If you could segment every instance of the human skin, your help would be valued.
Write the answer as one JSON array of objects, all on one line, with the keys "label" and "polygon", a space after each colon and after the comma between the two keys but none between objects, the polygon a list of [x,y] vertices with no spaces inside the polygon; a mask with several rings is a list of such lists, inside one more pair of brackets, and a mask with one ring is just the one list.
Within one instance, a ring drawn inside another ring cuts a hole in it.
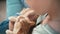
[{"label": "human skin", "polygon": [[[60,24],[59,26],[60,22],[60,0],[26,0],[26,2],[30,7],[31,9],[35,10],[36,13],[40,15],[42,15],[46,13],[45,11],[47,11],[47,12],[49,16],[49,18],[45,18],[47,19],[42,22],[45,23],[45,21],[56,31],[60,33]],[[54,28],[54,26],[55,26],[55,27]]]}]

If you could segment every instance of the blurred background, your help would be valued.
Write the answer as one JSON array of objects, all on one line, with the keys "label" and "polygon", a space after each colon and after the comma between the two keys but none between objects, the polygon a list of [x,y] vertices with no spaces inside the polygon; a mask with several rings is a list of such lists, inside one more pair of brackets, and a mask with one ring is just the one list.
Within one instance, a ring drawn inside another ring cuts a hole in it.
[{"label": "blurred background", "polygon": [[6,0],[0,0],[0,22],[2,22],[6,17]]}]

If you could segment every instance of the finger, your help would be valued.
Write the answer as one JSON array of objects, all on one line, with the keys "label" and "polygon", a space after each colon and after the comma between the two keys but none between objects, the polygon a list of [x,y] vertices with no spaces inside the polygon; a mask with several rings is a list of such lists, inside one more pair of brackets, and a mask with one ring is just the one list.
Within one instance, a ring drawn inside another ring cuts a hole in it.
[{"label": "finger", "polygon": [[13,32],[9,30],[6,30],[6,34],[13,34]]},{"label": "finger", "polygon": [[16,21],[16,17],[12,16],[8,18],[10,21]]},{"label": "finger", "polygon": [[16,17],[10,17],[9,20],[10,20],[9,23],[9,30],[13,31],[11,30],[13,30],[16,19]]},{"label": "finger", "polygon": [[21,14],[25,14],[29,9],[30,8],[25,9],[25,8],[19,13]]},{"label": "finger", "polygon": [[9,30],[13,31],[14,25],[14,23],[10,21],[9,22]]},{"label": "finger", "polygon": [[25,19],[27,22],[28,23],[32,26],[35,25],[35,22],[30,20],[29,18],[25,17]]},{"label": "finger", "polygon": [[27,17],[29,14],[34,13],[34,10],[30,10],[23,15]]}]

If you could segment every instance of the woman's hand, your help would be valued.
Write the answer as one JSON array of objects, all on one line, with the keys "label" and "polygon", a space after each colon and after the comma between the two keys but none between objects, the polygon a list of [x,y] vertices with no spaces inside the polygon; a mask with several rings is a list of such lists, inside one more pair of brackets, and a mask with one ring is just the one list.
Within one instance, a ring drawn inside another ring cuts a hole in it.
[{"label": "woman's hand", "polygon": [[12,34],[23,34],[21,33],[27,34],[28,33],[30,28],[35,25],[37,19],[39,15],[35,14],[34,11],[28,8],[28,9],[21,10],[23,11],[20,13],[22,15],[15,17],[10,17],[9,26],[9,30],[10,30]]}]

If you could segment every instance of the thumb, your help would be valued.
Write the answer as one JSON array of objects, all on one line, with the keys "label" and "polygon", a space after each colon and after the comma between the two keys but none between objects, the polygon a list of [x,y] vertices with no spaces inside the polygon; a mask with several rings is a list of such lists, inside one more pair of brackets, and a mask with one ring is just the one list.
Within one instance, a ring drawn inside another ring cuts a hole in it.
[{"label": "thumb", "polygon": [[14,16],[10,17],[9,18],[9,30],[13,30],[16,19],[16,17],[12,17]]}]

